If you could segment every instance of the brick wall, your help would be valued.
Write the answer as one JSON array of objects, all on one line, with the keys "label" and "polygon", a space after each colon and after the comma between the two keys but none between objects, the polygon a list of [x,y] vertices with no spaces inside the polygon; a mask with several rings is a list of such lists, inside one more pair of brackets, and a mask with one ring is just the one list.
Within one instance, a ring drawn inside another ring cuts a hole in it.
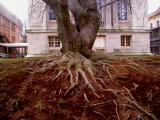
[{"label": "brick wall", "polygon": [[22,24],[20,20],[14,15],[1,5],[0,6],[0,36],[5,38],[6,39],[8,40],[4,42],[9,42],[13,43],[16,42],[20,42],[21,38],[22,39],[21,35],[22,31]]}]

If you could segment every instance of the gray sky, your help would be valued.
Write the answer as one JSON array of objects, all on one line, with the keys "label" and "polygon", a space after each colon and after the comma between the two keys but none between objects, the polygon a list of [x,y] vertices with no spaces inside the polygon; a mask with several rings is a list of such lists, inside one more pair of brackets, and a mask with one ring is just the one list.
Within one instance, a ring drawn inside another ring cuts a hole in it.
[{"label": "gray sky", "polygon": [[149,10],[148,8],[148,13],[151,13],[158,9],[160,6],[160,0],[148,0],[148,6]]},{"label": "gray sky", "polygon": [[28,0],[0,0],[0,3],[5,7],[19,18],[23,21],[21,22],[27,21],[27,17],[28,13],[27,10],[28,12]]},{"label": "gray sky", "polygon": [[[0,0],[0,3],[8,9],[22,20],[22,22],[27,21],[27,15],[28,11],[27,13],[28,7],[28,0]],[[160,7],[160,0],[148,0],[149,6],[148,13],[152,13],[153,12],[159,7]]]}]

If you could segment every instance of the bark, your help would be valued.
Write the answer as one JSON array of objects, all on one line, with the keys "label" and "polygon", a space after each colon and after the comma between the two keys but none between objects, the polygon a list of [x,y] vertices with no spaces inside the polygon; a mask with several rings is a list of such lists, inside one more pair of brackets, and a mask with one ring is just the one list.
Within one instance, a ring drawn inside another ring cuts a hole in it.
[{"label": "bark", "polygon": [[[100,24],[100,16],[98,11],[97,6],[96,0],[43,0],[47,5],[51,7],[55,13],[57,20],[58,27],[58,31],[59,37],[62,43],[62,47],[61,51],[62,53],[71,52],[78,52],[87,57],[89,57],[92,53],[92,49]],[[70,16],[69,11],[72,13],[75,21],[75,24],[73,24],[70,20]]]}]

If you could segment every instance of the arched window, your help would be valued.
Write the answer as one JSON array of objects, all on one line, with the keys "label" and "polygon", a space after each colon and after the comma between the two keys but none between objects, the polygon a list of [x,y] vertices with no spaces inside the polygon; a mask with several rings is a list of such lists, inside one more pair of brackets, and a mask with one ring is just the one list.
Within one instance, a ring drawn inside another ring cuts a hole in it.
[{"label": "arched window", "polygon": [[56,20],[56,16],[54,14],[53,10],[49,8],[48,14],[49,20]]},{"label": "arched window", "polygon": [[118,9],[118,20],[120,21],[124,21],[128,20],[128,12],[127,3],[123,0],[119,0],[117,5]]}]

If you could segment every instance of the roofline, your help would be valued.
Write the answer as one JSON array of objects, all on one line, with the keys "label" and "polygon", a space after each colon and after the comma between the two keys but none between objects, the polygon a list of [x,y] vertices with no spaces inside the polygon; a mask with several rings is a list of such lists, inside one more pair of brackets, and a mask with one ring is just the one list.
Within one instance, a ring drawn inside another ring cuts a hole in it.
[{"label": "roofline", "polygon": [[150,29],[153,30],[160,29],[160,27],[156,27],[154,28]]},{"label": "roofline", "polygon": [[0,46],[7,47],[16,47],[14,48],[23,47],[28,47],[28,43],[0,43]]},{"label": "roofline", "polygon": [[0,14],[4,17],[5,17],[13,23],[14,23],[19,26],[23,26],[23,24],[21,20],[14,14],[5,7],[0,3]]},{"label": "roofline", "polygon": [[160,14],[160,6],[157,10],[148,15],[149,17],[150,18],[158,14]]}]

